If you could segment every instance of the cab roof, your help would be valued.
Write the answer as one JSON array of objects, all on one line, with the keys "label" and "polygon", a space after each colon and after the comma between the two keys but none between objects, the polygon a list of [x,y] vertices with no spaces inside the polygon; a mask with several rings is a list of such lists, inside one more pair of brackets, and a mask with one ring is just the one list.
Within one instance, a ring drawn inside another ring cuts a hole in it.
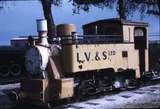
[{"label": "cab roof", "polygon": [[110,23],[115,24],[129,25],[142,26],[148,26],[148,23],[140,21],[136,21],[126,20],[118,18],[112,18],[110,19],[105,19],[99,20],[89,23],[83,25],[83,28],[87,26],[90,26],[100,24],[106,24],[104,23],[108,24],[112,24]]}]

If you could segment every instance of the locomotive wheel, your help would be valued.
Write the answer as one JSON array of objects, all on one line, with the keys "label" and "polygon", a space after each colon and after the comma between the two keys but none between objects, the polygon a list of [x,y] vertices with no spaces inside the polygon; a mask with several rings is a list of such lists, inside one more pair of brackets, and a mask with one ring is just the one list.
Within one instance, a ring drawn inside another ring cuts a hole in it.
[{"label": "locomotive wheel", "polygon": [[113,87],[113,83],[115,78],[114,77],[114,70],[110,68],[111,69],[103,69],[98,72],[96,76],[96,84],[98,88],[99,92],[105,92],[110,91],[114,88],[111,87]]},{"label": "locomotive wheel", "polygon": [[99,93],[98,87],[96,85],[94,80],[90,79],[91,80],[82,80],[78,83],[80,84],[75,87],[75,90],[74,93],[75,91],[74,95],[75,93],[74,97],[76,101],[80,101],[86,99],[91,96],[95,95]]},{"label": "locomotive wheel", "polygon": [[10,68],[9,69],[9,73],[13,76],[19,76],[21,73],[21,69],[20,65],[16,64],[12,64]]},{"label": "locomotive wheel", "polygon": [[90,96],[98,94],[98,93],[111,91],[113,88],[114,74],[114,70],[112,69],[101,69],[103,70],[96,71],[85,73],[86,74],[82,76],[84,77],[79,77],[77,84],[78,84],[75,88],[75,98],[82,99],[86,97],[86,96]]},{"label": "locomotive wheel", "polygon": [[123,90],[130,89],[134,89],[136,86],[135,71],[131,69],[126,69],[128,70],[125,70],[121,72],[117,72],[116,76],[115,77],[114,88],[117,89]]},{"label": "locomotive wheel", "polygon": [[0,68],[0,77],[5,77],[9,76],[8,66],[6,65],[1,65]]},{"label": "locomotive wheel", "polygon": [[79,101],[83,99],[85,95],[85,92],[83,88],[84,88],[82,81],[77,87],[76,86],[74,93],[75,91],[74,95],[75,94],[74,96],[75,100]]}]

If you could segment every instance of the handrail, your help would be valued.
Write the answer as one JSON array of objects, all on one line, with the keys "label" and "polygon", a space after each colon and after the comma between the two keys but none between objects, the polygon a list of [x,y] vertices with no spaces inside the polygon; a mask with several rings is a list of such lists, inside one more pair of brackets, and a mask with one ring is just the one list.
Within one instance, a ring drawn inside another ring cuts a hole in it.
[{"label": "handrail", "polygon": [[122,35],[71,35],[69,36],[64,36],[58,37],[62,44],[71,44],[78,43],[76,44],[91,43],[114,43],[112,42],[116,43],[124,41],[123,40],[123,39]]}]

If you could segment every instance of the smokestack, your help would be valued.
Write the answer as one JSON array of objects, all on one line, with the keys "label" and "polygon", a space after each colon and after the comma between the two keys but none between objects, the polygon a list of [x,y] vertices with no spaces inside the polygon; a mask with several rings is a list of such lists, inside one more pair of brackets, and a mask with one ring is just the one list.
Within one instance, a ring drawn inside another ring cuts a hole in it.
[{"label": "smokestack", "polygon": [[47,46],[49,46],[47,38],[48,38],[47,35],[48,31],[47,24],[47,20],[43,19],[38,19],[37,22],[37,29],[38,35],[40,39],[40,45]]}]

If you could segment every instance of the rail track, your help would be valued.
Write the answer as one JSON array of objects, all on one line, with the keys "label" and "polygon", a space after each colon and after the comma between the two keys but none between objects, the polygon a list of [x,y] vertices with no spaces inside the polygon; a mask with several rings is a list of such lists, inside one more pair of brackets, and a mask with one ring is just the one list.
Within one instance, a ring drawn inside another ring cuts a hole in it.
[{"label": "rail track", "polygon": [[[151,103],[151,106],[156,107],[154,106],[159,107],[160,105],[157,105],[160,103],[160,79],[158,78],[153,78],[149,81],[144,81],[146,82],[141,81],[141,85],[137,86],[136,88],[128,89],[123,89],[110,91],[102,93],[95,94],[94,96],[87,96],[83,98],[78,100],[73,99],[69,100],[69,99],[57,102],[52,103],[49,107],[47,106],[40,106],[25,104],[15,104],[17,105],[13,108],[10,109],[22,109],[20,108],[26,109],[30,108],[31,109],[49,109],[47,108],[54,109],[96,109],[94,108],[99,109],[105,109],[105,106],[111,108],[120,108],[117,106],[121,106],[123,108],[133,108],[137,106],[137,107],[139,106],[143,108],[145,107],[145,109],[147,105],[150,106],[149,103]],[[152,99],[151,100],[144,99],[148,96],[151,96]],[[144,101],[146,100],[146,102],[138,102],[139,99]],[[137,102],[132,102],[135,100]],[[138,106],[135,104],[139,103],[138,105]],[[155,98],[154,100],[154,96],[156,96]],[[112,104],[116,104],[115,106]],[[157,102],[152,102],[155,101]],[[158,101],[159,103],[157,103]],[[159,98],[156,98],[157,97]]]},{"label": "rail track", "polygon": [[53,105],[49,108],[46,106],[41,106],[31,105],[25,104],[17,105],[13,108],[9,108],[12,109],[28,109],[28,108],[33,109],[97,109],[116,108],[156,108],[160,107],[160,80],[158,79],[159,80],[154,80],[147,82],[143,84],[139,87],[135,89],[131,90],[120,90],[108,92],[96,95],[91,97],[87,97],[83,99],[80,101],[69,101],[66,103],[64,103],[62,102],[56,105]]}]

